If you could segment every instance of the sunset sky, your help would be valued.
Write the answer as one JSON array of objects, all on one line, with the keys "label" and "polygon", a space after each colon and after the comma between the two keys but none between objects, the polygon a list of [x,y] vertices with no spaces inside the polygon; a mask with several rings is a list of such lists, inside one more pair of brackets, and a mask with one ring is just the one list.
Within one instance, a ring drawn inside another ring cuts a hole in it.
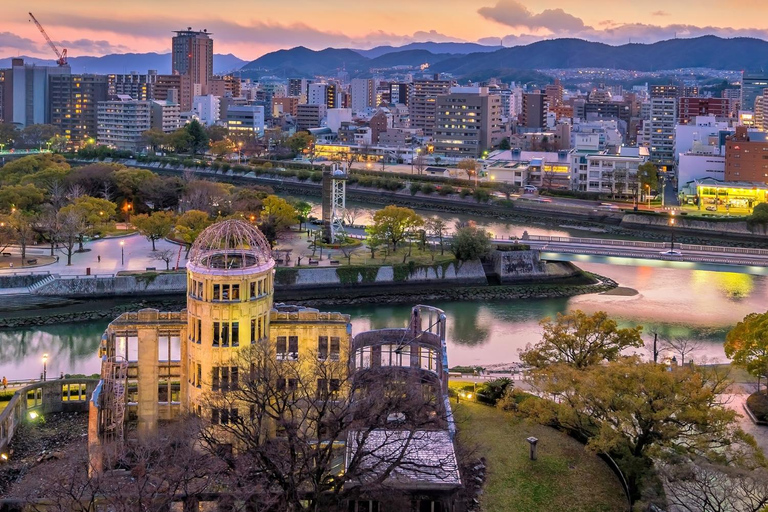
[{"label": "sunset sky", "polygon": [[119,3],[107,0],[77,0],[70,2],[44,0],[4,1],[0,31],[0,57],[23,55],[51,57],[40,35],[26,13],[31,10],[45,27],[52,39],[74,56],[132,52],[168,52],[171,32],[191,26],[195,29],[207,28],[214,36],[216,53],[232,53],[244,59],[252,59],[273,50],[301,45],[316,49],[335,47],[368,48],[383,44],[399,45],[414,41],[476,41],[497,45],[502,37],[507,46],[553,37],[576,37],[613,44],[631,42],[652,42],[663,39],[713,34],[725,37],[747,36],[768,39],[768,22],[764,0],[742,0],[737,4],[720,0],[589,0],[540,0],[533,3],[514,0],[387,0],[383,2],[360,0],[133,0]]}]

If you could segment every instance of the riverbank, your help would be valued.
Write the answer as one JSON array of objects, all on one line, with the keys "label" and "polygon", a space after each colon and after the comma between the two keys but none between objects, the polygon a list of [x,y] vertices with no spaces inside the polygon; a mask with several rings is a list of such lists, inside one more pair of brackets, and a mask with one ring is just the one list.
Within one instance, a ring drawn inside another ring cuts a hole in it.
[{"label": "riverbank", "polygon": [[[311,307],[327,309],[335,306],[412,304],[442,301],[461,301],[477,303],[492,301],[555,299],[604,292],[615,288],[619,285],[609,278],[581,271],[578,275],[552,282],[494,286],[417,286],[399,285],[329,289],[303,290],[279,288],[275,291],[275,302],[289,302]],[[134,311],[144,308],[153,308],[165,311],[179,311],[186,306],[186,294],[181,293],[158,298],[147,298],[139,301],[134,298],[98,300],[72,299],[64,303],[51,304],[48,297],[27,296],[24,309],[0,312],[0,329],[10,329],[102,320],[110,320],[127,311]]]}]

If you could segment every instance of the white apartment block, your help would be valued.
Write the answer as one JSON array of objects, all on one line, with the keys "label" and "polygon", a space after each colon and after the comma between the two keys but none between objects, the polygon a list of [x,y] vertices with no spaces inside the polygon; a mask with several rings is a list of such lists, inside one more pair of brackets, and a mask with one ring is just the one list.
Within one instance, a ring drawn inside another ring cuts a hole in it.
[{"label": "white apartment block", "polygon": [[649,148],[650,158],[653,162],[663,166],[670,166],[674,164],[675,160],[675,128],[677,117],[677,100],[674,98],[661,98],[657,97],[650,100],[650,115],[647,125],[646,134],[647,138],[646,142]]},{"label": "white apartment block", "polygon": [[207,126],[212,126],[220,120],[220,98],[212,95],[198,95],[193,98],[192,110],[195,114],[198,120],[203,124]]},{"label": "white apartment block", "polygon": [[618,154],[602,151],[594,153],[585,152],[581,154],[575,151],[572,155],[572,186],[574,190],[629,196],[636,194],[638,185],[637,177],[638,167],[648,160],[646,148],[622,147]]},{"label": "white apartment block", "polygon": [[110,146],[120,150],[137,151],[143,149],[142,134],[151,128],[151,107],[149,101],[132,100],[129,96],[118,96],[118,100],[99,102],[97,108],[97,139],[99,144]]},{"label": "white apartment block", "polygon": [[352,112],[356,113],[364,110],[367,108],[376,106],[376,85],[374,79],[357,79],[352,79],[350,88],[351,102],[351,106]]},{"label": "white apartment block", "polygon": [[177,130],[182,126],[180,114],[180,104],[167,101],[159,101],[155,100],[150,102],[151,112],[151,125],[152,129],[156,129],[167,133],[171,133]]}]

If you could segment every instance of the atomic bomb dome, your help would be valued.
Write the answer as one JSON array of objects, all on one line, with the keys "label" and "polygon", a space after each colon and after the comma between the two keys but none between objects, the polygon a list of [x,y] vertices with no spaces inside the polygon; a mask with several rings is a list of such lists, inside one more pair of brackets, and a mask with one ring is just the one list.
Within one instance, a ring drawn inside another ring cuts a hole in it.
[{"label": "atomic bomb dome", "polygon": [[240,220],[227,220],[213,224],[205,229],[198,237],[191,248],[187,267],[191,270],[196,272],[245,270],[254,271],[261,271],[274,266],[271,247],[268,241],[258,228],[247,222]]}]

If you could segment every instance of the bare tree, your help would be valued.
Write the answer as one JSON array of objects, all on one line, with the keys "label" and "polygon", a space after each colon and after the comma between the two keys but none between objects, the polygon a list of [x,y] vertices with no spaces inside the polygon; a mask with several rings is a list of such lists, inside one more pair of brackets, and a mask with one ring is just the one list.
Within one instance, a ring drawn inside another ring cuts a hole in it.
[{"label": "bare tree", "polygon": [[9,224],[11,229],[11,233],[14,240],[21,248],[22,267],[24,265],[26,258],[26,250],[28,245],[35,239],[36,233],[33,227],[33,223],[34,221],[32,216],[16,210],[9,218]]},{"label": "bare tree", "polygon": [[677,336],[669,338],[663,338],[662,343],[664,348],[673,352],[677,355],[680,355],[681,365],[685,365],[686,355],[690,356],[694,352],[699,350],[703,347],[703,342],[699,340],[694,340],[684,336]]},{"label": "bare tree", "polygon": [[[225,373],[215,367],[212,379],[214,391],[206,397],[203,409],[210,411],[203,432],[204,446],[231,469],[232,487],[277,500],[276,509],[289,511],[336,510],[342,502],[360,495],[384,490],[384,485],[395,470],[417,474],[441,471],[447,460],[419,461],[409,454],[429,441],[427,430],[441,424],[445,418],[440,413],[441,401],[433,397],[427,397],[419,377],[387,379],[373,369],[371,374],[350,379],[347,360],[336,351],[323,349],[303,360],[290,353],[277,353],[266,341],[246,347]],[[221,446],[222,438],[238,447],[236,455]],[[346,455],[346,468],[342,472],[335,462]],[[339,442],[347,443],[342,449]]]},{"label": "bare tree", "polygon": [[84,187],[76,183],[70,187],[68,191],[66,196],[69,201],[73,202],[79,198],[87,195],[87,192]]},{"label": "bare tree", "polygon": [[[445,220],[439,217],[425,218],[425,226],[430,237],[437,239],[440,247],[440,254],[444,255],[444,239],[447,233],[447,226]],[[433,247],[431,243],[429,247]]]},{"label": "bare tree", "polygon": [[350,226],[354,226],[357,219],[361,217],[365,211],[365,209],[359,206],[349,206],[344,211],[344,221],[346,225]]},{"label": "bare tree", "polygon": [[164,250],[154,251],[150,259],[165,262],[166,266],[166,270],[170,270],[170,263],[177,254],[177,251],[170,249],[166,249]]},{"label": "bare tree", "polygon": [[764,468],[754,469],[715,465],[703,460],[660,464],[659,473],[664,479],[666,494],[672,512],[758,512],[768,505],[768,474]]},{"label": "bare tree", "polygon": [[60,226],[57,211],[53,206],[47,205],[43,212],[37,216],[36,223],[36,230],[44,240],[50,244],[50,255],[54,257],[54,252],[58,242],[60,234],[59,231]]},{"label": "bare tree", "polygon": [[419,175],[423,174],[423,173],[427,166],[427,160],[425,156],[419,153],[414,160],[414,166],[416,170]]},{"label": "bare tree", "polygon": [[81,235],[87,228],[84,221],[81,216],[74,212],[60,211],[57,215],[58,219],[59,233],[58,239],[61,244],[60,250],[67,256],[67,267],[72,265],[71,259],[77,245],[81,239]]}]

